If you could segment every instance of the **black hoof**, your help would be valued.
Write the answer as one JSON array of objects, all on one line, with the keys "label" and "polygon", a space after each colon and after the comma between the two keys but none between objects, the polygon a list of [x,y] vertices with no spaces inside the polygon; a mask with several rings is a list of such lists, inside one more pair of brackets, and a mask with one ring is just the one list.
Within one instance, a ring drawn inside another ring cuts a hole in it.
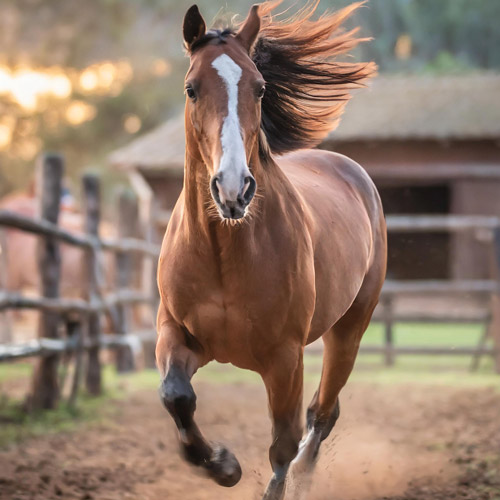
[{"label": "black hoof", "polygon": [[215,446],[210,460],[206,467],[209,474],[219,485],[226,487],[231,487],[237,484],[241,478],[242,472],[240,465],[234,454],[224,447],[220,446]]}]

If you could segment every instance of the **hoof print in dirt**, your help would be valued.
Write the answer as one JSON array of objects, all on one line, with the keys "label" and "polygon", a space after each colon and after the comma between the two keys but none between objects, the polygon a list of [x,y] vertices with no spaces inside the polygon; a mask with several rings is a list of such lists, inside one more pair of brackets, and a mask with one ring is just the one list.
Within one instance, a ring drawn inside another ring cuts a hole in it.
[{"label": "hoof print in dirt", "polygon": [[220,486],[231,487],[237,484],[241,478],[242,472],[240,465],[234,454],[230,452],[227,448],[220,446],[216,446],[214,449],[213,454],[207,468],[209,474]]}]

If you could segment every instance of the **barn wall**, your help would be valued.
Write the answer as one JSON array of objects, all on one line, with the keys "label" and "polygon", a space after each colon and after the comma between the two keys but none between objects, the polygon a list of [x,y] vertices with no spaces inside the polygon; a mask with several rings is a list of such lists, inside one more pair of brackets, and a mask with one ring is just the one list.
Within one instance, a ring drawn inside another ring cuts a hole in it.
[{"label": "barn wall", "polygon": [[[488,278],[491,274],[492,258],[490,242],[484,240],[484,235],[415,234],[389,235],[389,251],[388,276],[400,279],[431,278]],[[446,213],[500,215],[500,186],[499,182],[449,179],[448,181],[427,179],[397,180],[389,175],[383,178],[373,178],[380,191],[387,214],[408,213]],[[370,173],[370,167],[382,165],[396,169],[413,164],[432,169],[435,163],[459,164],[498,164],[500,170],[500,142],[487,140],[467,141],[391,141],[327,142],[322,147],[339,152],[356,160]],[[435,194],[442,188],[449,191],[449,200],[440,205]],[[421,188],[420,194],[415,190]]]},{"label": "barn wall", "polygon": [[[493,276],[495,263],[491,239],[488,232],[478,231],[471,234],[455,235],[452,247],[452,274],[454,278],[461,279],[488,278]],[[459,214],[492,215],[500,216],[500,181],[470,181],[464,180],[455,182],[452,189],[452,212]]]},{"label": "barn wall", "polygon": [[143,174],[146,180],[153,190],[157,206],[162,210],[172,210],[178,198],[183,186],[183,180],[182,176],[165,173],[161,175],[155,172],[154,174],[145,172]]},{"label": "barn wall", "polygon": [[402,164],[423,164],[428,163],[431,169],[433,163],[500,163],[500,141],[486,140],[464,141],[451,141],[407,140],[405,141],[363,141],[341,142],[328,141],[323,144],[321,148],[339,152],[353,159],[369,170],[371,165],[392,165],[396,168]]}]

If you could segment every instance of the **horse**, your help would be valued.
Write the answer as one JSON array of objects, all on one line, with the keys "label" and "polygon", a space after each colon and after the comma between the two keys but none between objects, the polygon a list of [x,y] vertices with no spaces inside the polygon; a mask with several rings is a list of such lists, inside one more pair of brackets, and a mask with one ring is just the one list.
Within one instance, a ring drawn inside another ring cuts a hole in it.
[{"label": "horse", "polygon": [[[14,229],[6,228],[6,235],[7,275],[5,279],[7,289],[19,291],[25,288],[39,289],[39,276],[37,259],[35,258],[38,238],[31,234]],[[84,255],[82,250],[73,246],[62,245],[61,250],[61,261],[62,271],[61,288],[63,294],[73,296],[77,295],[77,291],[81,291],[83,281],[82,266]],[[38,207],[36,195],[33,190],[25,192],[15,192],[0,200],[0,209],[14,212],[27,217],[34,218],[38,217]],[[78,234],[83,234],[84,230],[83,217],[76,211],[68,193],[64,191],[61,201],[60,227]]]},{"label": "horse", "polygon": [[[273,473],[262,499],[281,500],[285,496],[288,474],[313,472],[321,442],[327,438],[339,416],[339,394],[353,368],[360,342],[378,300],[386,270],[386,225],[380,198],[368,174],[355,161],[334,152],[308,149],[318,144],[338,121],[353,88],[361,87],[376,70],[375,64],[344,62],[332,58],[353,48],[360,40],[353,31],[339,31],[343,22],[360,4],[312,19],[318,3],[308,4],[296,14],[280,21],[270,14],[279,2],[253,5],[244,21],[232,28],[208,30],[196,4],[187,11],[183,24],[183,37],[190,64],[185,80],[185,157],[184,184],[163,239],[158,268],[158,284],[161,297],[157,320],[156,362],[161,376],[160,398],[177,425],[182,454],[189,462],[200,467],[221,486],[234,486],[243,474],[237,458],[224,446],[206,441],[195,421],[196,395],[190,382],[197,369],[214,360],[259,373],[266,388],[272,425],[272,442],[268,453]],[[303,437],[302,403],[304,347],[322,337],[324,345],[323,366],[319,387],[307,411],[307,434]]]}]

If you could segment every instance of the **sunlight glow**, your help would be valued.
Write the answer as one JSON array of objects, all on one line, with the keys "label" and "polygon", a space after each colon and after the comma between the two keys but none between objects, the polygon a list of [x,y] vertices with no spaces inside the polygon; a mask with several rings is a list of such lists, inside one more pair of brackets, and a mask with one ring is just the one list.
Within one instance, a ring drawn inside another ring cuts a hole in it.
[{"label": "sunlight glow", "polygon": [[9,96],[19,105],[27,111],[32,111],[36,110],[39,104],[39,99],[43,96],[52,96],[61,99],[67,98],[72,93],[72,85],[70,79],[64,74],[60,68],[50,68],[45,71],[40,71],[21,68],[13,70],[4,66],[0,66],[0,95],[5,95]]},{"label": "sunlight glow", "polygon": [[6,124],[0,123],[0,150],[6,149],[10,144],[11,143],[12,135],[12,129]]},{"label": "sunlight glow", "polygon": [[94,118],[97,112],[96,107],[81,101],[72,101],[68,106],[65,113],[65,117],[68,123],[75,126],[79,125]]},{"label": "sunlight glow", "polygon": [[130,114],[125,116],[123,123],[124,129],[130,134],[134,134],[139,131],[142,125],[142,123],[140,119],[137,115]]},{"label": "sunlight glow", "polygon": [[171,71],[171,66],[167,60],[160,58],[154,60],[151,67],[151,72],[154,76],[161,77],[168,75]]},{"label": "sunlight glow", "polygon": [[116,62],[105,61],[91,65],[81,72],[78,81],[78,86],[83,92],[104,95],[109,95],[114,96],[119,94],[123,89],[124,85],[130,81],[133,76],[133,69],[129,61],[125,60],[120,60]]}]

